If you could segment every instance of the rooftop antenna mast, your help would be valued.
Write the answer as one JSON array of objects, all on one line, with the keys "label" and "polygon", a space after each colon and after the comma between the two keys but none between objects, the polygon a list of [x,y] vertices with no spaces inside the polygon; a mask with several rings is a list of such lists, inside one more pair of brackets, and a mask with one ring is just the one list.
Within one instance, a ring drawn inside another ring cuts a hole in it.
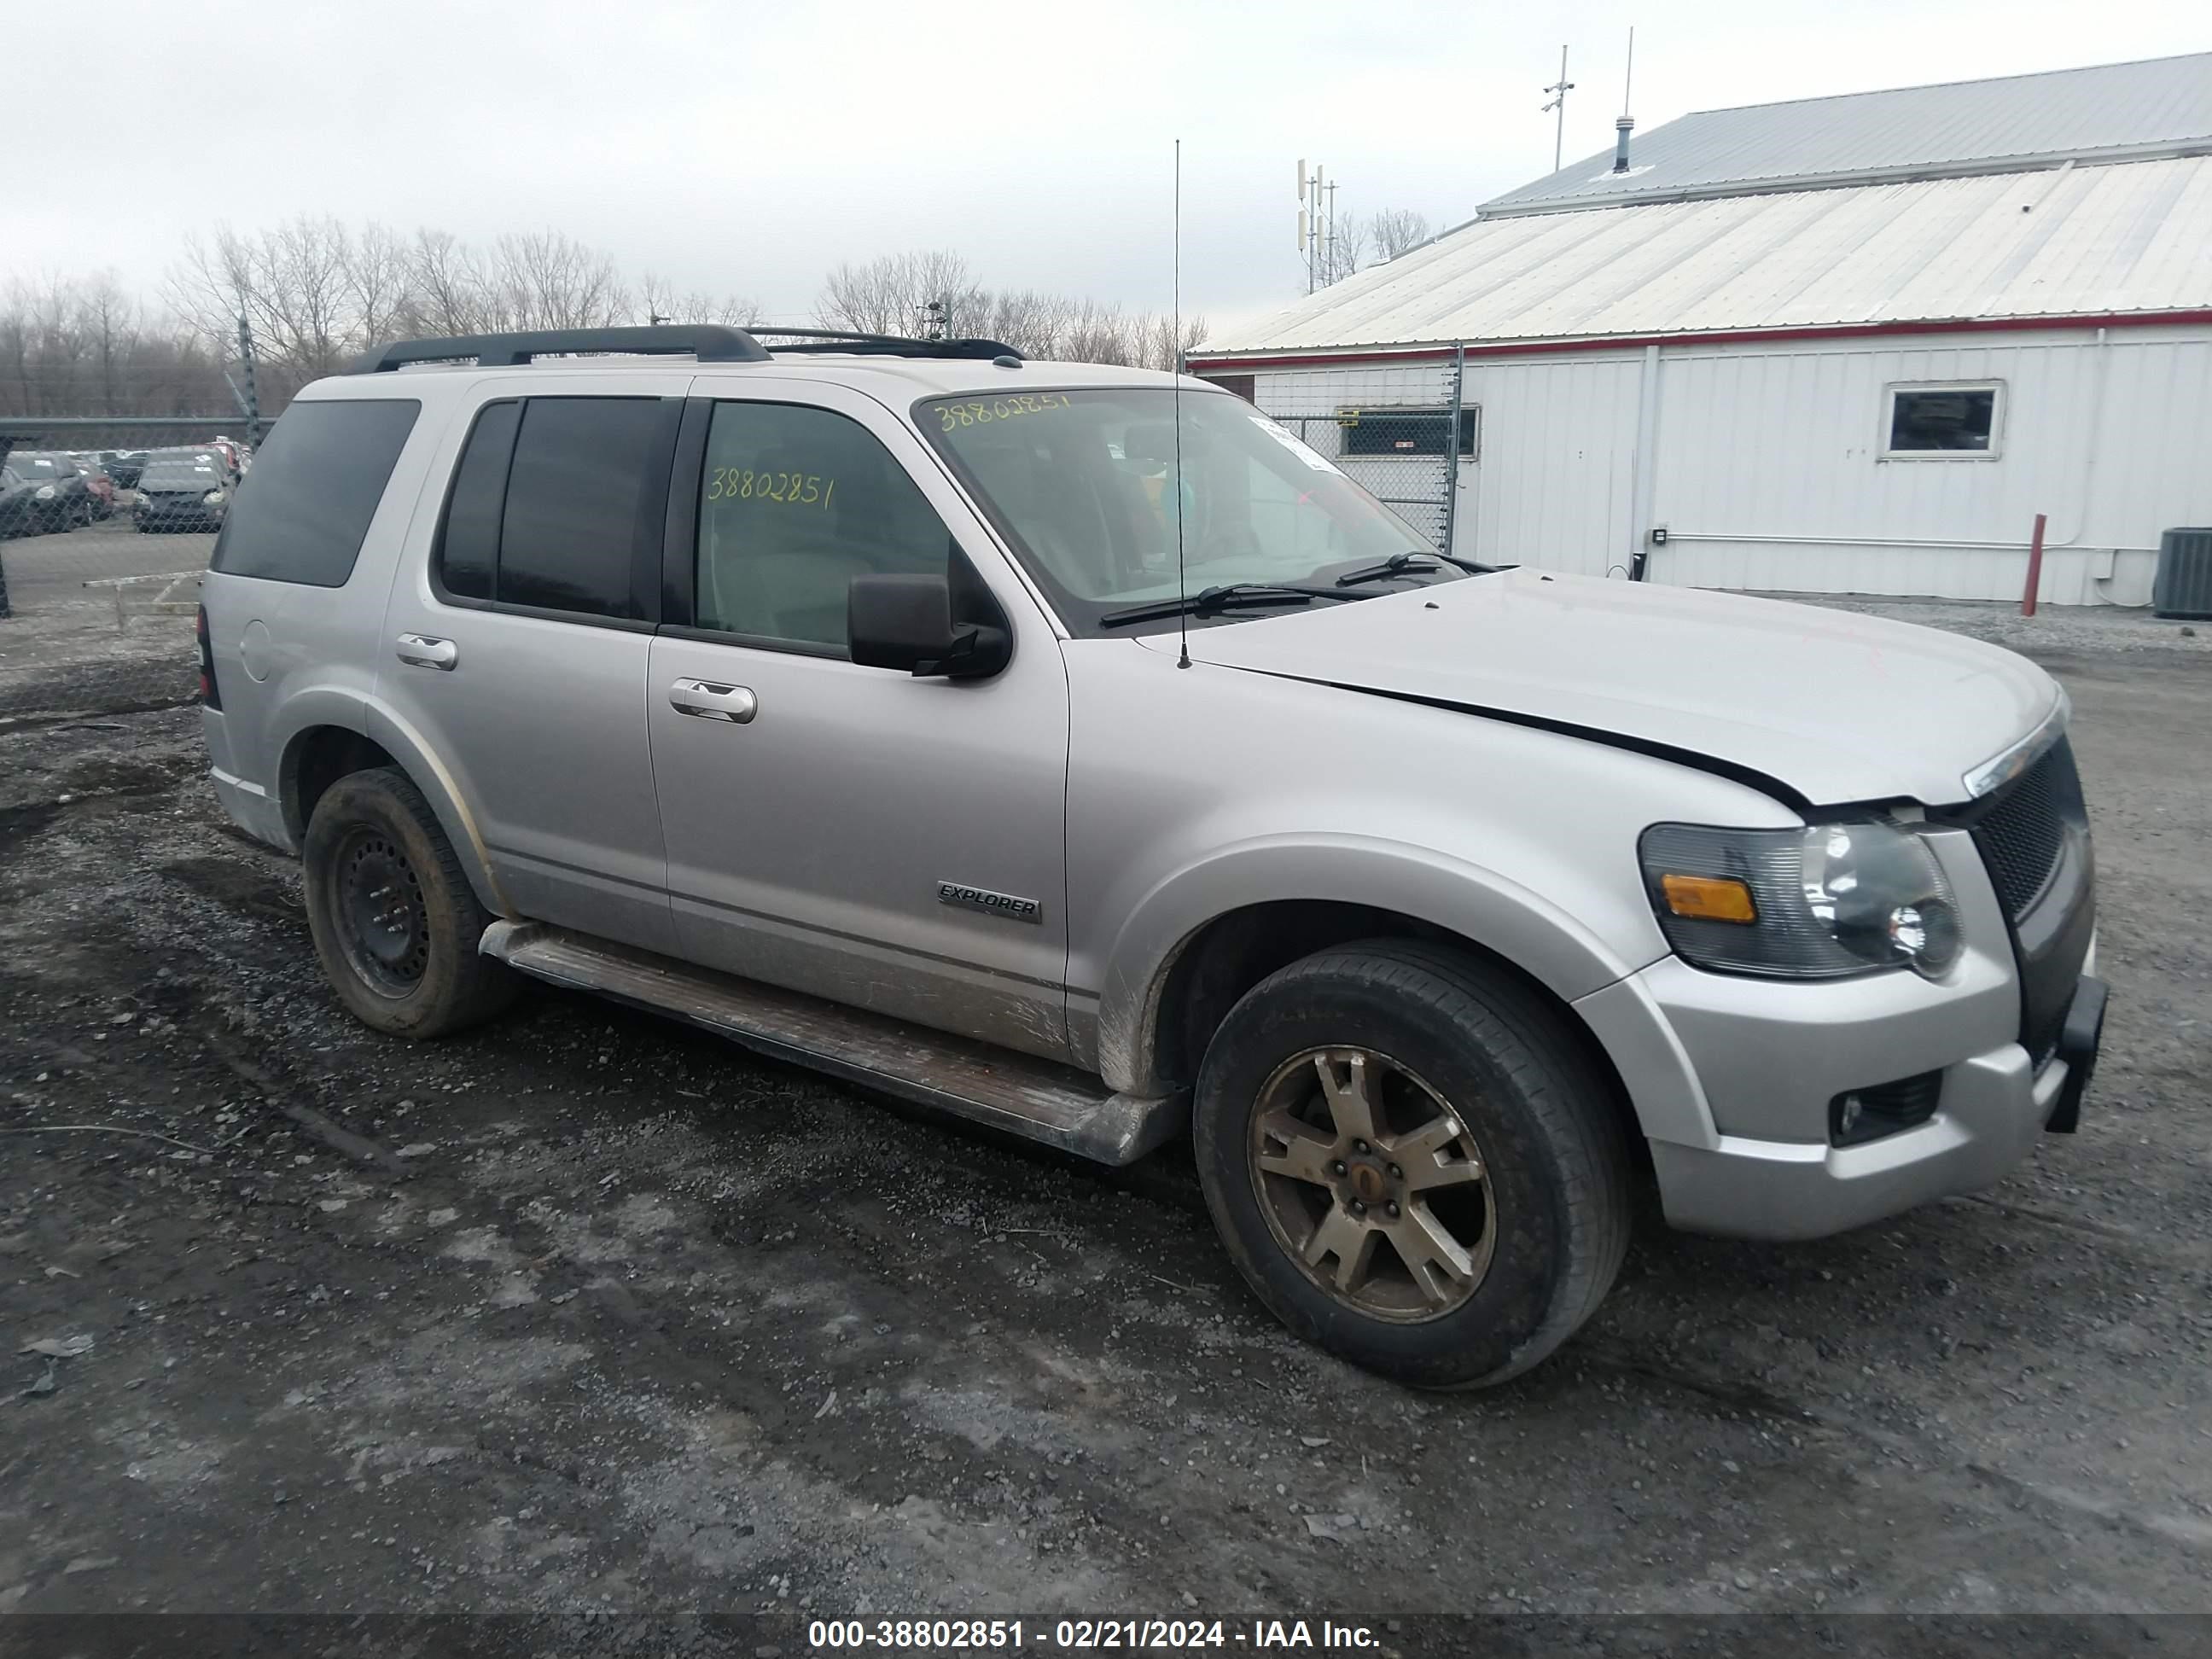
[{"label": "rooftop antenna mast", "polygon": [[1560,81],[1542,89],[1552,95],[1552,100],[1541,106],[1540,112],[1556,112],[1554,172],[1559,171],[1562,162],[1565,95],[1574,88],[1574,83],[1567,79],[1568,46],[1562,44]]}]

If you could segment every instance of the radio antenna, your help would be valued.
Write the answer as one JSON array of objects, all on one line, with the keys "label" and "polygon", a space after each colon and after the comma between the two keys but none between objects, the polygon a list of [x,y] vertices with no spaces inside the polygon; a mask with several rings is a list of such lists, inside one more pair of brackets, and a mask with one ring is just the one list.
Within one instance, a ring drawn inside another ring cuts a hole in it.
[{"label": "radio antenna", "polygon": [[1189,669],[1188,592],[1185,571],[1184,484],[1180,406],[1184,352],[1180,319],[1180,225],[1181,141],[1178,137],[1174,142],[1173,276],[1172,311],[1174,384],[1172,396],[1175,468],[1174,481],[1174,510],[1176,541],[1180,649],[1177,667]]}]

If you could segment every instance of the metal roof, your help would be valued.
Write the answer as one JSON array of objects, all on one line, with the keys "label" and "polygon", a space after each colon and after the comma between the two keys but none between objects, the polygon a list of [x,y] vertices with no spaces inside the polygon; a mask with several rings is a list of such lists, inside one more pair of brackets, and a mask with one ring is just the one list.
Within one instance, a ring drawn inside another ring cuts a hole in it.
[{"label": "metal roof", "polygon": [[1432,343],[1559,340],[1843,325],[2189,311],[2212,308],[2212,156],[2209,156],[1664,204],[1480,221],[1249,325],[1223,330],[1197,356]]},{"label": "metal roof", "polygon": [[1632,139],[1629,174],[1613,174],[1610,149],[1494,198],[1479,210],[1484,218],[1618,204],[2030,168],[2074,161],[2133,159],[2212,150],[2212,52],[2114,64],[1701,112],[1682,117]]}]

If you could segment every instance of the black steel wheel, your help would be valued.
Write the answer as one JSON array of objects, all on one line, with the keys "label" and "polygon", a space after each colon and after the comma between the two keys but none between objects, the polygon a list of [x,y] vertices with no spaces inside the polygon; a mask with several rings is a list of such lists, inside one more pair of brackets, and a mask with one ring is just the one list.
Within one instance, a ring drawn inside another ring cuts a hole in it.
[{"label": "black steel wheel", "polygon": [[409,994],[419,985],[429,959],[429,930],[421,880],[401,846],[378,826],[357,824],[348,830],[336,854],[337,919],[349,963],[363,981],[398,998]]},{"label": "black steel wheel", "polygon": [[489,920],[428,801],[404,773],[388,767],[350,774],[331,786],[316,804],[304,838],[302,863],[310,930],[326,977],[350,1012],[378,1031],[415,1037],[434,1037],[482,1021],[507,1006],[517,988],[511,969],[478,953],[478,943]]}]

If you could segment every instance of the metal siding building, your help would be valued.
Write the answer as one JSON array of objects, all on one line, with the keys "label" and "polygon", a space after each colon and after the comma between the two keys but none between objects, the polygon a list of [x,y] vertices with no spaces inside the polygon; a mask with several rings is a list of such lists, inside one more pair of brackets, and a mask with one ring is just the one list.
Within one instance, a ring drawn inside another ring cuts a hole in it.
[{"label": "metal siding building", "polygon": [[[1507,195],[1468,226],[1210,343],[1193,358],[1198,374],[1250,376],[1256,403],[1326,437],[1329,410],[1442,404],[1455,367],[1479,437],[1457,467],[1453,544],[1460,555],[1624,574],[1642,551],[1650,580],[1696,585],[1999,599],[2019,595],[2033,516],[2049,517],[2043,598],[2054,603],[2147,603],[2160,531],[2212,521],[2212,54],[2136,64],[1691,116],[1648,136],[1607,206],[1580,200],[1604,157]],[[1955,419],[1971,398],[1979,448],[1900,449],[1910,414]],[[1389,497],[1388,459],[1346,469]]]}]

